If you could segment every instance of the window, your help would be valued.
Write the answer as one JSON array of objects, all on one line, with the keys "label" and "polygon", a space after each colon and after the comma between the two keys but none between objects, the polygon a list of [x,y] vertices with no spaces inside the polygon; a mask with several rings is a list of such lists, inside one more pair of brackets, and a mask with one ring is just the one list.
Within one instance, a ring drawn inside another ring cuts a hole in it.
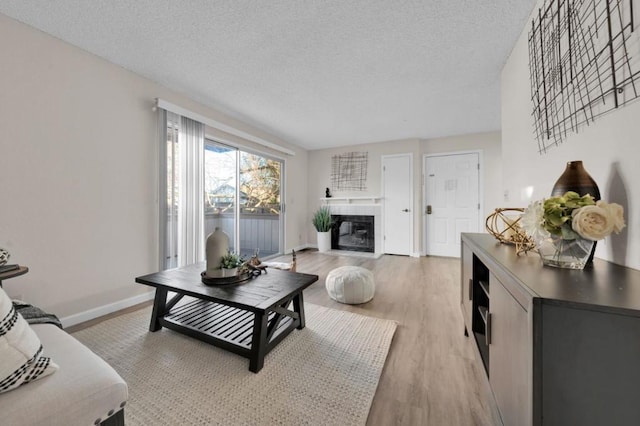
[{"label": "window", "polygon": [[205,236],[219,227],[229,235],[231,242],[231,250],[239,253],[248,258],[258,250],[262,258],[281,253],[282,232],[281,200],[283,163],[279,160],[248,152],[208,140],[205,144],[205,158],[204,162],[205,178]]},{"label": "window", "polygon": [[166,194],[166,202],[160,204],[160,263],[162,268],[167,269],[201,261],[205,258],[204,248],[206,237],[218,227],[230,236],[230,250],[239,253],[247,258],[258,251],[261,258],[282,253],[283,233],[281,205],[283,161],[242,150],[204,138],[204,125],[188,118],[161,110],[161,163],[160,194]]}]

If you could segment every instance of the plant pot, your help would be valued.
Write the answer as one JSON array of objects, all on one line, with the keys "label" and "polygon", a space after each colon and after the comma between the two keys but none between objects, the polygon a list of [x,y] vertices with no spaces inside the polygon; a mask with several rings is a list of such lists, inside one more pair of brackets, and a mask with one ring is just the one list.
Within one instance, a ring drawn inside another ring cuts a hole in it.
[{"label": "plant pot", "polygon": [[223,275],[223,277],[233,277],[237,276],[238,270],[237,266],[236,268],[224,268],[222,269]]},{"label": "plant pot", "polygon": [[205,275],[206,278],[221,278],[225,276],[223,275],[224,271],[223,269],[217,269],[209,270],[210,269],[206,270]]},{"label": "plant pot", "polygon": [[331,231],[326,231],[328,232],[317,232],[318,251],[321,252],[327,252],[331,250]]}]

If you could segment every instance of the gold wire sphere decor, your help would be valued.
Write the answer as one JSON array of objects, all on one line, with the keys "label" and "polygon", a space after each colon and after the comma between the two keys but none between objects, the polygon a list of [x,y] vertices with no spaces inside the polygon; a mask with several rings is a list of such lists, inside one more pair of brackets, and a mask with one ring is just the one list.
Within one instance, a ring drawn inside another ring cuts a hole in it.
[{"label": "gold wire sphere decor", "polygon": [[517,255],[531,251],[535,251],[535,243],[520,226],[519,224],[524,208],[496,208],[494,212],[487,217],[485,224],[487,231],[500,242],[506,244],[511,244],[515,245]]}]

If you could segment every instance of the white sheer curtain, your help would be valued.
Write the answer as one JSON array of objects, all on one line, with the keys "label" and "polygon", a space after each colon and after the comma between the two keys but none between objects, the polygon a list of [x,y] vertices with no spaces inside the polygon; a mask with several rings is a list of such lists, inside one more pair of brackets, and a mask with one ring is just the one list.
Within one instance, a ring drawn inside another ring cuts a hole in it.
[{"label": "white sheer curtain", "polygon": [[204,260],[204,125],[186,117],[182,117],[159,108],[160,162],[160,263],[161,269],[183,266]]},{"label": "white sheer curtain", "polygon": [[181,117],[178,142],[180,150],[180,185],[178,209],[178,266],[182,266],[205,260],[204,231],[204,125],[186,117]]}]

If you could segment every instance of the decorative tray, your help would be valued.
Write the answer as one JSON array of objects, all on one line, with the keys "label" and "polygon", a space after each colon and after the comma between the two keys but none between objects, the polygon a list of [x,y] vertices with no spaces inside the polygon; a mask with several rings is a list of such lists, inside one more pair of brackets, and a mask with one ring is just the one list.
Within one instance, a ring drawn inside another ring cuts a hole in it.
[{"label": "decorative tray", "polygon": [[255,275],[254,271],[247,271],[240,273],[236,276],[215,278],[205,276],[206,271],[202,271],[201,276],[202,282],[206,285],[228,285],[240,283],[246,281],[250,279]]}]

